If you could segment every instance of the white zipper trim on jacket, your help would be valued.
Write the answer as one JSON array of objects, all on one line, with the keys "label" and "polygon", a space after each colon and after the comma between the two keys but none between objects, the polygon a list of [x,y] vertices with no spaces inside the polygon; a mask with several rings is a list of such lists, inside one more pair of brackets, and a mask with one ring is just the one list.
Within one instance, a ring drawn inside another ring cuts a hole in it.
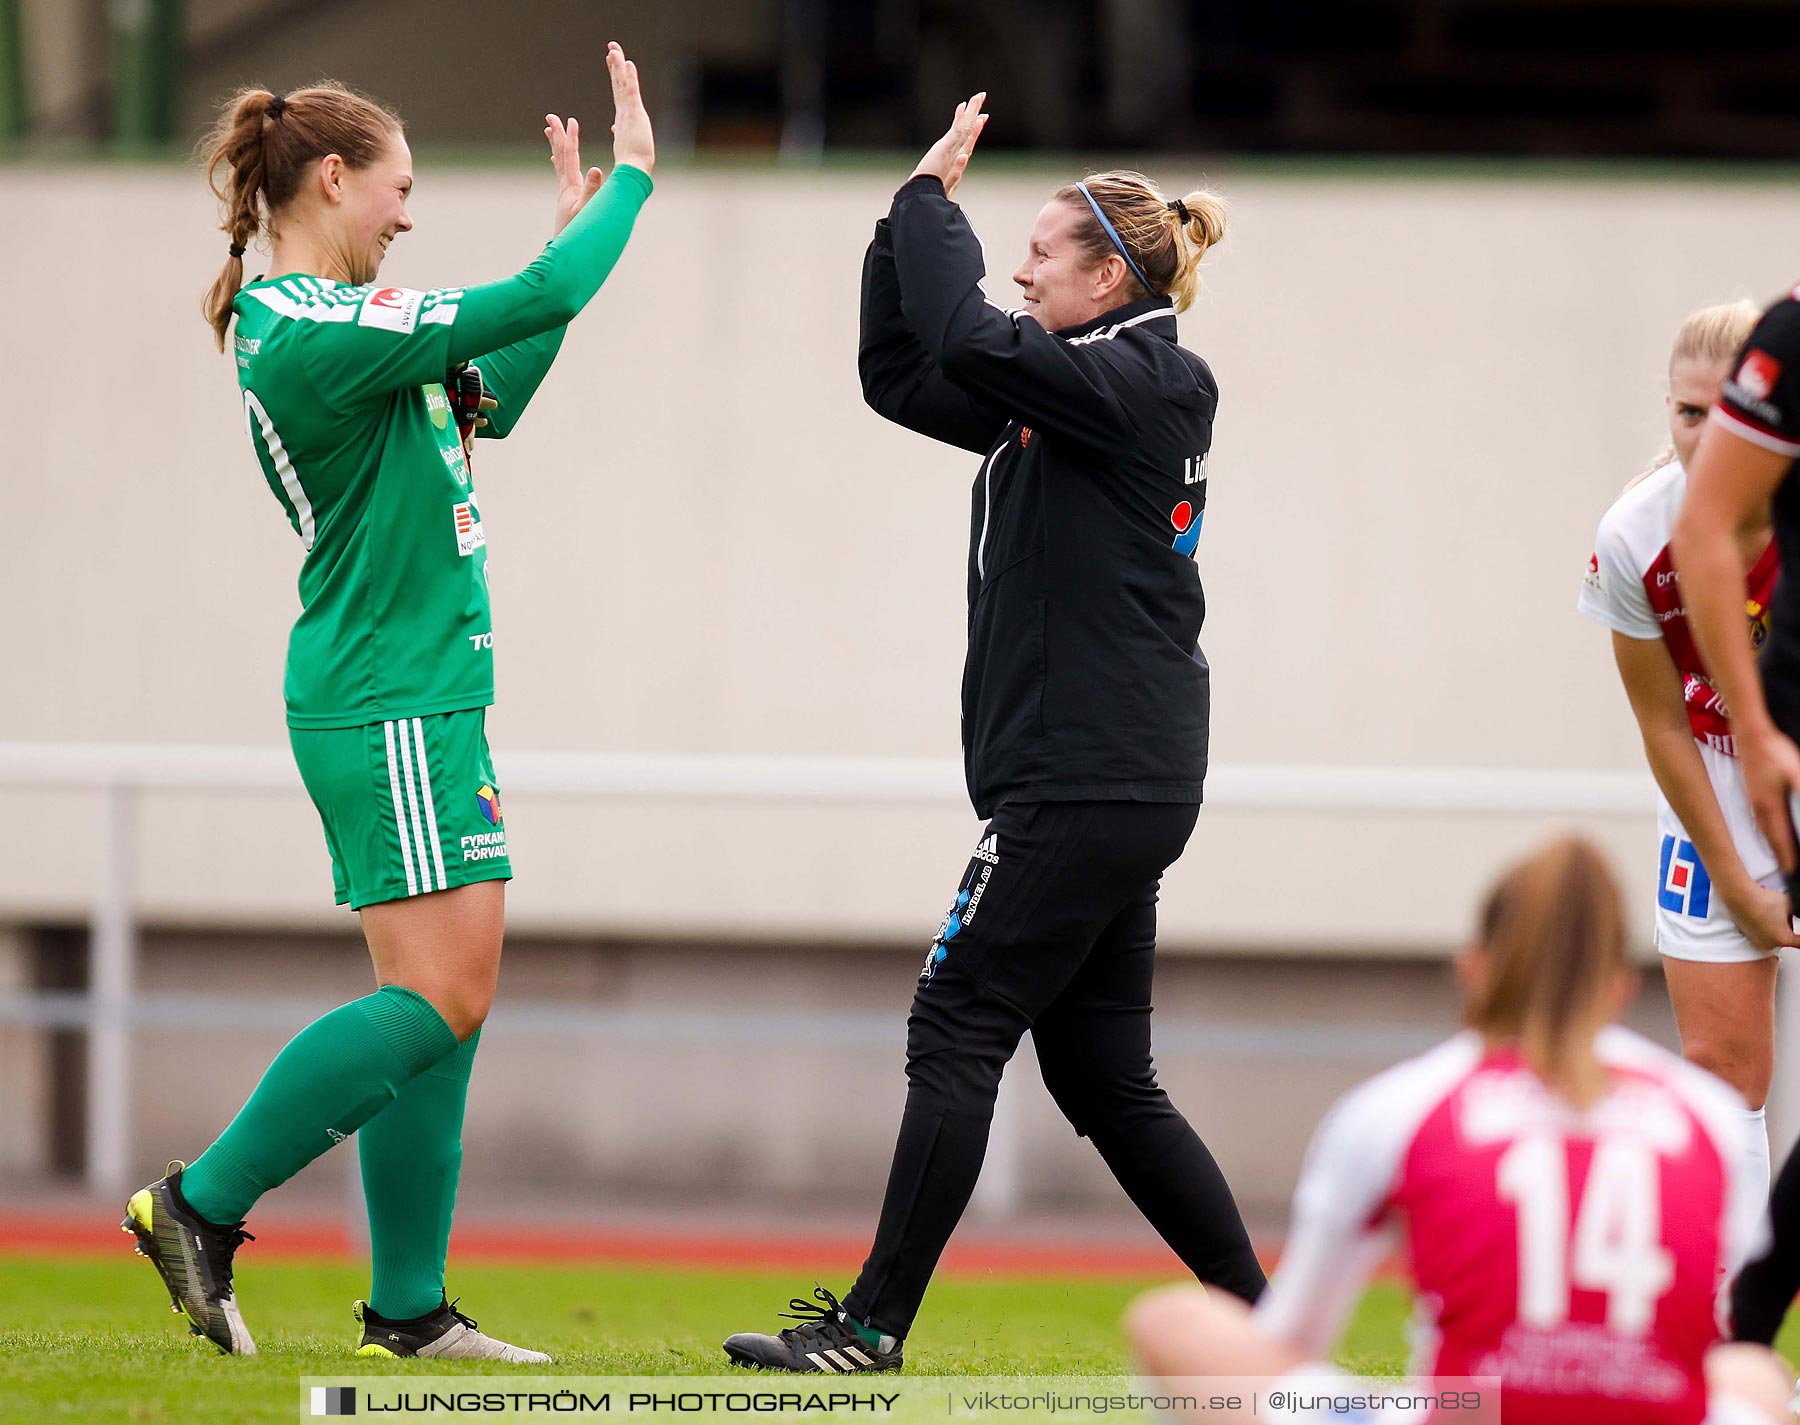
[{"label": "white zipper trim on jacket", "polygon": [[1114,339],[1119,332],[1148,321],[1173,314],[1173,306],[1165,305],[1154,310],[1080,337],[1068,339],[1070,345],[1088,344],[1097,341]]},{"label": "white zipper trim on jacket", "polygon": [[993,465],[998,456],[1008,448],[1011,439],[1009,423],[1007,437],[989,456],[983,467],[984,510],[982,527],[977,549],[977,567],[978,579],[985,578],[985,547],[991,515],[991,478]]}]

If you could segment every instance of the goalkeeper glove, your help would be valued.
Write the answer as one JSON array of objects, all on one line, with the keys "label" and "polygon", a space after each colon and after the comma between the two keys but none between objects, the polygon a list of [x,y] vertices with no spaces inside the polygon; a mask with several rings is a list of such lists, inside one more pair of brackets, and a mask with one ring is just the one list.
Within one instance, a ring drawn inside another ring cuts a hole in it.
[{"label": "goalkeeper glove", "polygon": [[471,362],[463,362],[447,371],[444,383],[451,411],[465,448],[473,438],[475,430],[489,424],[484,412],[497,409],[498,401],[487,392],[479,367]]}]

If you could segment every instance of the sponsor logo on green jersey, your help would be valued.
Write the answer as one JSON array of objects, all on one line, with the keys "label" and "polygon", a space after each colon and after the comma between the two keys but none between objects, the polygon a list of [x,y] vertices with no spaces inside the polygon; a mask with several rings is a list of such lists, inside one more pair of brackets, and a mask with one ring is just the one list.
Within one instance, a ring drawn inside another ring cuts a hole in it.
[{"label": "sponsor logo on green jersey", "polygon": [[478,509],[471,495],[470,500],[453,504],[453,515],[458,554],[464,557],[472,555],[476,549],[486,546],[485,534]]},{"label": "sponsor logo on green jersey", "polygon": [[435,427],[441,431],[447,429],[449,418],[449,404],[446,390],[442,384],[432,384],[423,388],[428,412]]}]

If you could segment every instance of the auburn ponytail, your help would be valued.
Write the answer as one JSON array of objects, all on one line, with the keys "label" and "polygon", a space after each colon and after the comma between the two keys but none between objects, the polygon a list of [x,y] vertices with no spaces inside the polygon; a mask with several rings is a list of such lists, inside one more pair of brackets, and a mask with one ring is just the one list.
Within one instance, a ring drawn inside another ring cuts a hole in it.
[{"label": "auburn ponytail", "polygon": [[1603,1094],[1607,1079],[1595,1053],[1594,1037],[1612,1016],[1611,986],[1625,965],[1625,914],[1618,887],[1602,855],[1587,841],[1567,836],[1553,842],[1509,870],[1489,893],[1481,914],[1479,940],[1486,957],[1486,979],[1467,1004],[1466,1022],[1491,1042],[1516,1042],[1527,1064],[1545,1083],[1579,1106],[1587,1106]]},{"label": "auburn ponytail", "polygon": [[[206,164],[208,184],[222,206],[221,230],[228,234],[231,249],[225,265],[207,293],[202,307],[222,353],[231,318],[233,300],[243,284],[244,265],[241,253],[258,235],[261,224],[259,199],[264,177],[263,129],[268,121],[268,106],[277,96],[264,89],[245,89],[236,96],[216,126]],[[227,170],[222,184],[218,170],[223,166]]]},{"label": "auburn ponytail", "polygon": [[[1198,267],[1207,250],[1222,240],[1227,226],[1224,201],[1206,190],[1194,190],[1178,200],[1168,199],[1148,176],[1132,170],[1111,170],[1090,175],[1084,183],[1153,290],[1142,294],[1170,296],[1177,312],[1187,311],[1198,293]],[[1069,204],[1078,214],[1076,237],[1088,262],[1097,263],[1117,251],[1078,188],[1071,184],[1057,190],[1054,199]],[[1130,287],[1141,287],[1135,277],[1127,276]]]},{"label": "auburn ponytail", "polygon": [[204,298],[203,311],[222,352],[232,317],[233,301],[244,280],[242,252],[262,235],[272,235],[276,218],[297,193],[308,165],[334,152],[352,169],[367,168],[403,128],[397,116],[376,102],[328,80],[282,97],[260,88],[243,88],[225,104],[208,142],[205,169],[209,186],[221,205],[220,229],[229,237],[228,259]]}]

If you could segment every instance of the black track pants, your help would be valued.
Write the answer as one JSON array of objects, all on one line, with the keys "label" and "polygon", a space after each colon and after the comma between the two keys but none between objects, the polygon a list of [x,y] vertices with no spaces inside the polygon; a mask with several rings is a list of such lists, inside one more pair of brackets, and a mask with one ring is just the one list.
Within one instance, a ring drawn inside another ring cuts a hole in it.
[{"label": "black track pants", "polygon": [[897,1337],[908,1332],[937,1262],[977,1183],[1002,1072],[1027,1028],[1032,1031],[1045,1083],[1077,1133],[1090,1138],[1127,1194],[1197,1277],[1252,1302],[1266,1285],[1230,1190],[1208,1150],[1157,1084],[1151,1058],[1150,1025],[1157,893],[1163,871],[1180,855],[1196,823],[1199,807],[1189,804],[1082,802],[1006,804],[989,824],[929,958],[908,1019],[908,1095],[874,1246],[844,1305],[852,1314]]},{"label": "black track pants", "polygon": [[1733,1336],[1736,1341],[1771,1345],[1800,1287],[1800,1146],[1795,1147],[1784,1162],[1773,1184],[1770,1208],[1772,1238],[1764,1255],[1747,1263],[1736,1278],[1732,1291]]}]

